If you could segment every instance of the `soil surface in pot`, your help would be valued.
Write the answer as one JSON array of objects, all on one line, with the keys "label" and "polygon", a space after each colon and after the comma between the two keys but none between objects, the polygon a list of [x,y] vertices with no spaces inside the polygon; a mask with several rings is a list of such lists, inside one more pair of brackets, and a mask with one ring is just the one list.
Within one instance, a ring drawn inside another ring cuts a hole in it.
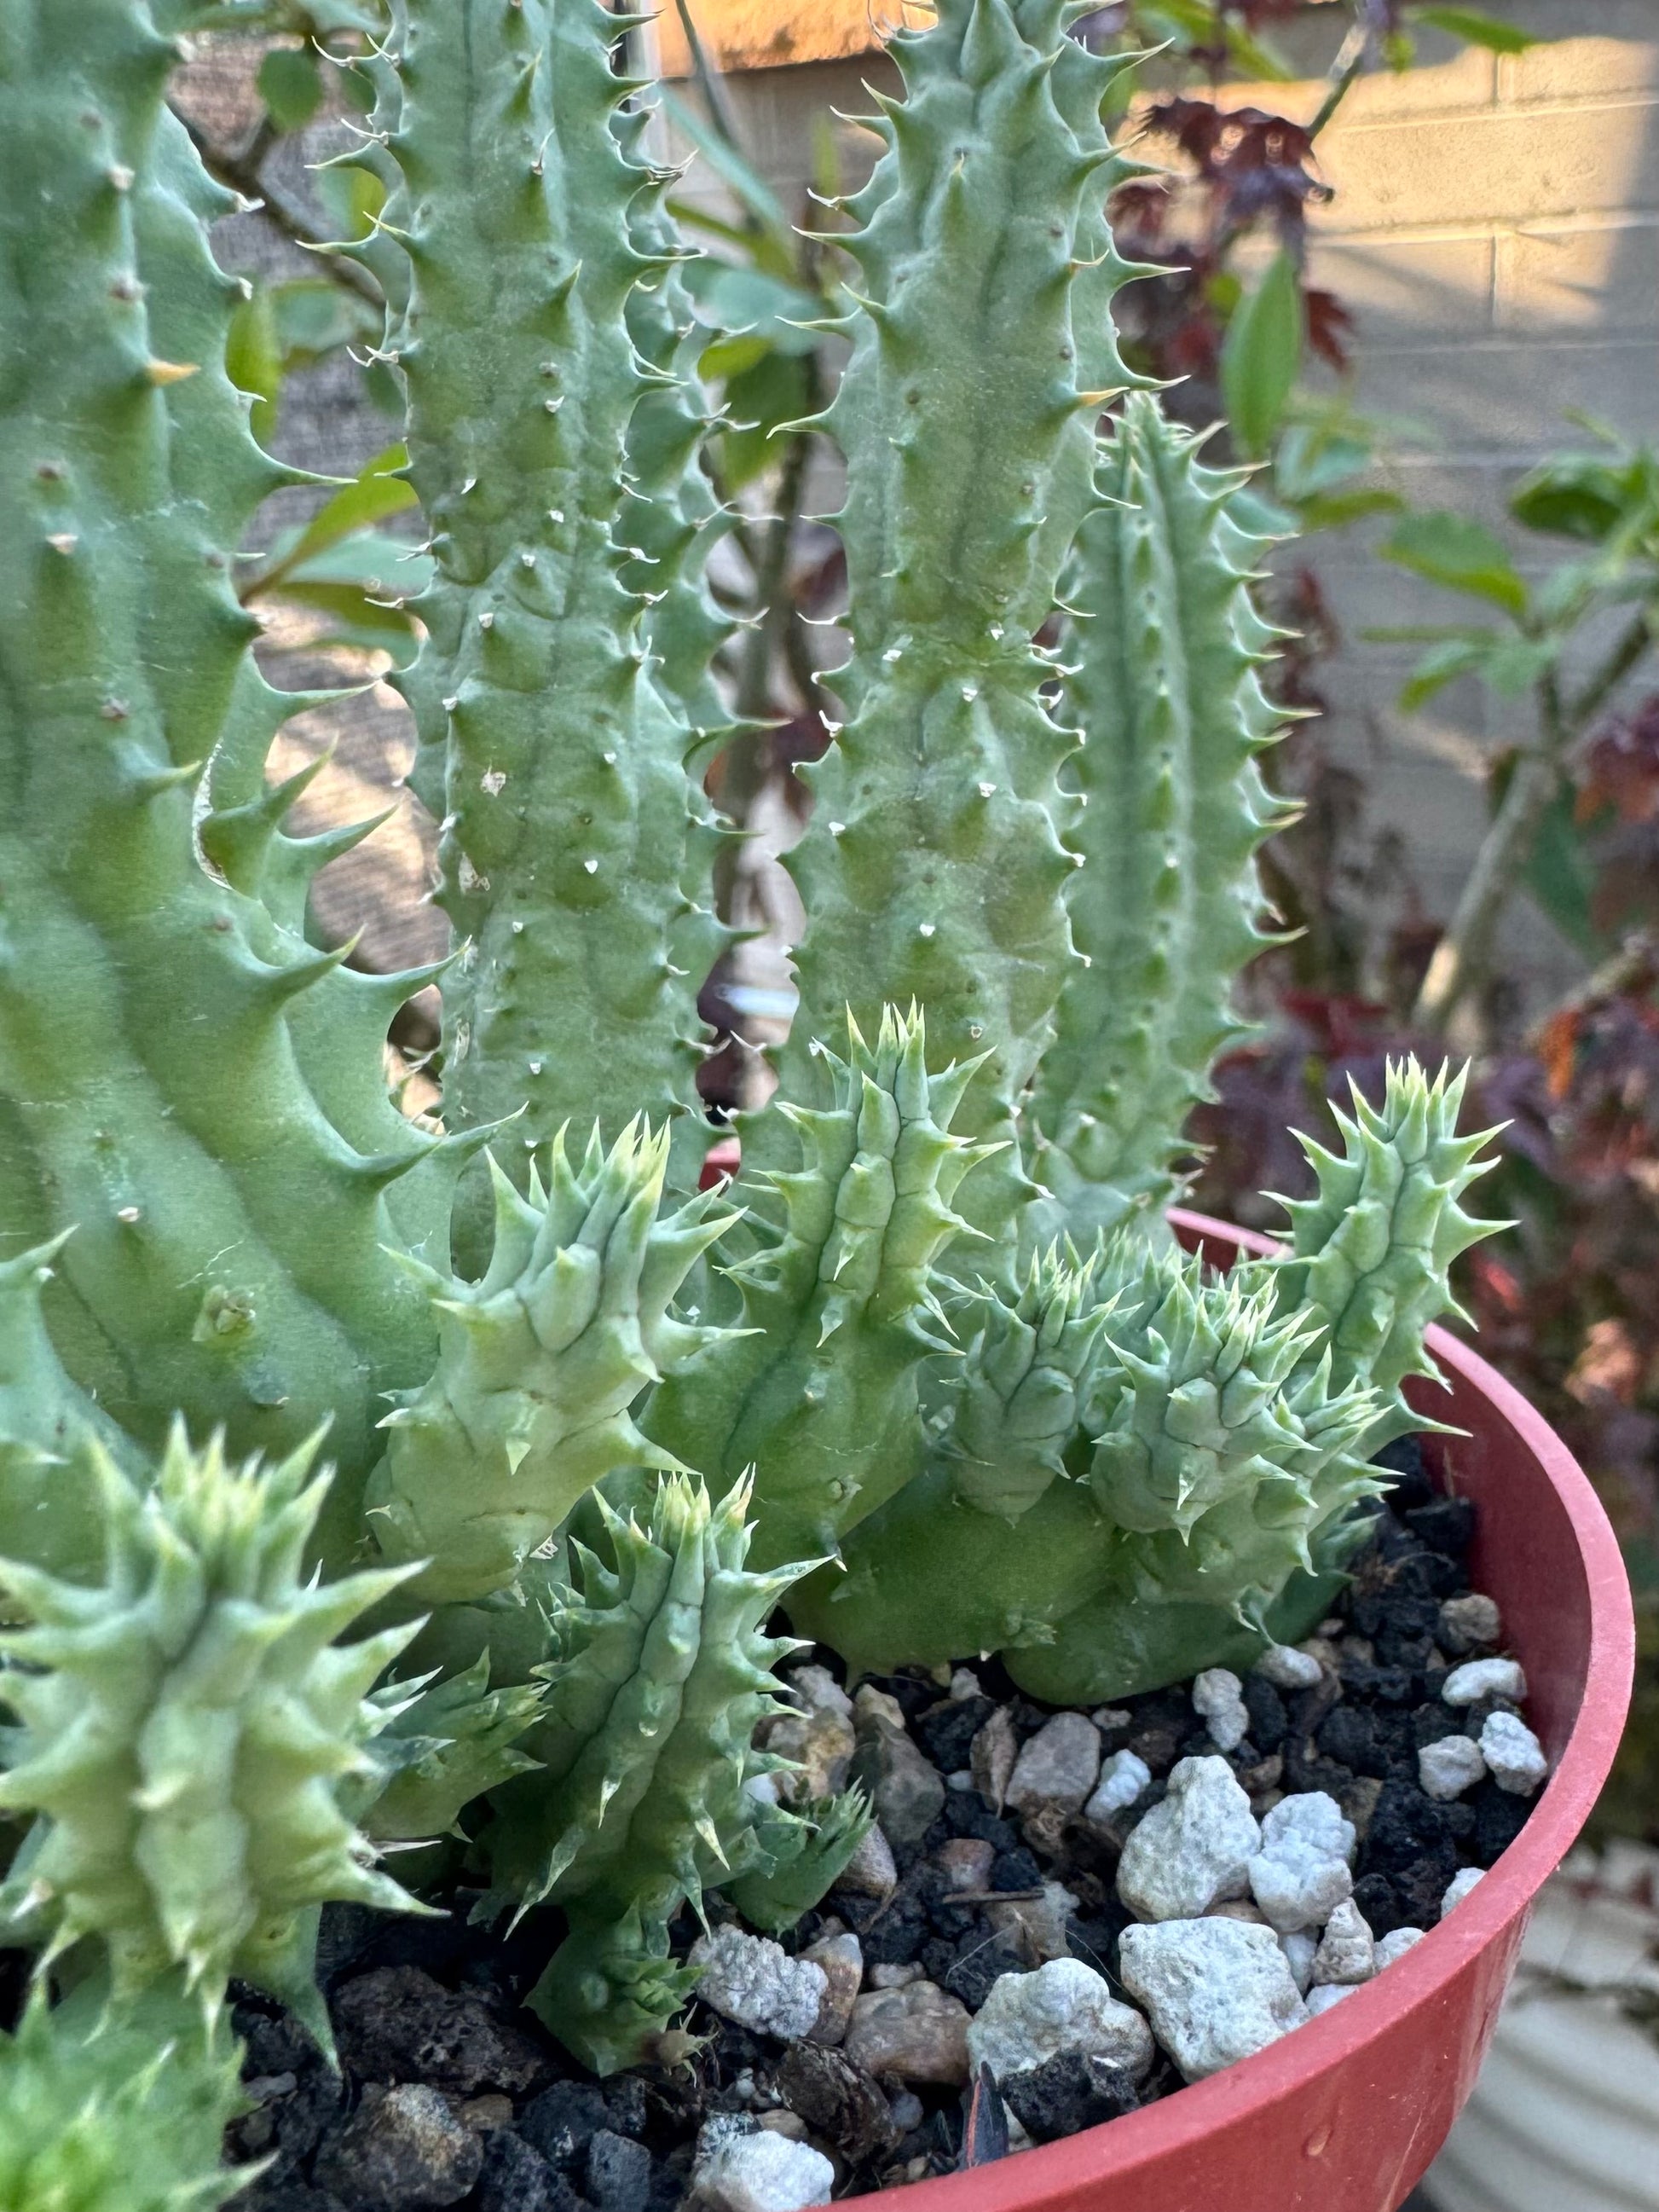
[{"label": "soil surface in pot", "polygon": [[1301,2025],[1386,1966],[1442,1916],[1521,1832],[1542,1775],[1516,1670],[1502,1662],[1502,1622],[1468,1578],[1474,1508],[1436,1492],[1411,1441],[1382,1455],[1398,1478],[1331,1619],[1295,1653],[1278,1652],[1243,1680],[1221,1673],[1083,1715],[1024,1698],[995,1662],[873,1681],[848,1698],[830,1654],[804,1654],[789,1667],[804,1711],[771,1723],[773,1747],[804,1758],[817,1790],[860,1779],[873,1794],[882,1827],[837,1887],[780,1946],[764,1943],[711,1895],[711,1934],[684,1914],[674,1948],[706,1961],[701,1995],[684,2026],[703,2042],[683,2062],[594,2081],[522,2005],[561,1928],[544,1912],[506,1937],[469,1923],[470,1893],[457,1891],[447,1918],[395,1920],[351,1907],[325,1911],[319,1960],[343,2069],[332,2075],[290,2017],[245,1992],[234,2009],[252,2108],[230,2130],[231,2159],[269,2162],[236,2204],[248,2212],[775,2212],[946,2172],[1114,2118]]}]

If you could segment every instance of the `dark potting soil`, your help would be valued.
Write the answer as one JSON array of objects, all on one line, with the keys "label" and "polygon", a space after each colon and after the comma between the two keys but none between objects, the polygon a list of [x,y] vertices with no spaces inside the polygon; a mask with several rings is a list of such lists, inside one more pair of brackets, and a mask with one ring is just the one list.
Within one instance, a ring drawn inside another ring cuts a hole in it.
[{"label": "dark potting soil", "polygon": [[[523,2001],[562,1929],[556,1912],[538,1914],[506,1937],[469,1921],[472,1894],[457,1891],[443,1920],[390,1918],[350,1906],[325,1909],[319,1962],[341,2060],[335,2074],[289,2014],[251,1992],[234,1992],[250,2109],[228,2132],[231,2160],[268,2163],[235,2205],[248,2212],[673,2212],[685,2197],[699,2130],[714,2115],[808,2139],[835,2162],[836,2197],[950,2172],[1002,2151],[1010,2123],[1040,2142],[1101,2123],[1183,2085],[1165,2057],[1139,2089],[1097,2062],[1062,2058],[1016,2077],[1005,2107],[988,2075],[971,2093],[866,2074],[839,2050],[757,2034],[696,2002],[686,2024],[703,2042],[684,2063],[594,2081],[542,2027]],[[1326,1628],[1336,1663],[1312,1689],[1286,1692],[1255,1674],[1243,1680],[1250,1733],[1224,1757],[1260,1808],[1280,1790],[1327,1790],[1359,1832],[1353,1897],[1376,1936],[1436,1923],[1442,1894],[1460,1868],[1489,1866],[1518,1834],[1532,1803],[1486,1781],[1448,1803],[1418,1787],[1418,1749],[1451,1733],[1478,1734],[1493,1703],[1456,1711],[1439,1696],[1453,1658],[1434,1644],[1442,1601],[1468,1592],[1473,1508],[1436,1494],[1409,1438],[1381,1455],[1397,1480]],[[1132,1826],[1162,1796],[1176,1759],[1218,1751],[1182,1686],[1140,1696],[1096,1715],[1106,1753],[1129,1748],[1146,1762],[1153,1783],[1109,1833],[1080,1820],[1023,1825],[958,1785],[921,1838],[894,1846],[898,1886],[886,1901],[836,1890],[784,1942],[796,1951],[838,1926],[859,1935],[868,1990],[873,1968],[915,1971],[975,2012],[999,1976],[1036,1963],[1011,1909],[1056,1880],[1078,1900],[1064,1927],[1071,1953],[1115,1981],[1117,1938],[1131,1917],[1115,1895],[1116,1858]],[[1022,1741],[1050,1718],[992,1662],[974,1666],[979,1692],[951,1698],[931,1675],[878,1680],[903,1711],[913,1741],[943,1778],[963,1777],[973,1738],[1000,1705]],[[991,1847],[984,1891],[963,1899],[935,1854],[963,1837]],[[16,1954],[0,1954],[0,2002],[21,1992]],[[688,1911],[674,1929],[676,1952],[688,1951],[701,1929]],[[732,1917],[714,1896],[711,1918]]]}]

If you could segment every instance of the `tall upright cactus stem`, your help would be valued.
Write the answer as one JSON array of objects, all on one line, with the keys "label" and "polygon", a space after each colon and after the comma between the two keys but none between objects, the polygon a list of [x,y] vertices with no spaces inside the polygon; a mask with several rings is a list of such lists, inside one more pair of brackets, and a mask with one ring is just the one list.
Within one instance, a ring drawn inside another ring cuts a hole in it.
[{"label": "tall upright cactus stem", "polygon": [[713,1509],[702,1486],[673,1476],[659,1484],[647,1524],[603,1511],[615,1570],[574,1546],[577,1581],[554,1623],[555,1655],[545,1668],[549,1710],[524,1741],[543,1769],[497,1790],[483,1841],[492,1870],[487,1915],[551,1900],[564,1905],[570,1932],[529,2001],[571,2051],[601,2074],[643,2057],[688,1997],[696,1976],[669,1958],[667,1926],[684,1903],[765,1864],[755,1832],[756,1817],[771,1810],[744,1790],[746,1780],[786,1763],[750,1746],[756,1724],[767,1712],[785,1711],[771,1668],[797,1645],[763,1635],[763,1623],[801,1569],[755,1574],[745,1568],[747,1486],[738,1484]]},{"label": "tall upright cactus stem", "polygon": [[1133,392],[1101,452],[1095,481],[1102,501],[1082,524],[1065,591],[1073,612],[1063,712],[1084,733],[1065,778],[1084,804],[1070,833],[1085,863],[1069,884],[1072,935],[1085,961],[1069,969],[1058,1006],[1056,1039],[1043,1058],[1030,1104],[1031,1174],[1055,1196],[1054,1219],[1081,1242],[1130,1211],[1158,1217],[1176,1187],[1171,1166],[1191,1104],[1212,1095],[1208,1073],[1216,1056],[1248,1033],[1231,1003],[1235,975],[1264,941],[1255,852],[1294,812],[1270,797],[1255,763],[1285,720],[1263,696],[1258,674],[1276,635],[1253,608],[1249,583],[1271,539],[1239,472],[1209,470],[1197,459],[1201,441],[1165,418],[1152,395]]},{"label": "tall upright cactus stem", "polygon": [[885,1009],[873,1049],[853,1024],[846,1060],[820,1050],[833,1094],[827,1109],[787,1105],[781,1110],[799,1141],[799,1164],[750,1177],[750,1218],[764,1242],[727,1271],[743,1297],[742,1328],[717,1339],[656,1391],[642,1420],[647,1433],[724,1487],[753,1469],[758,1562],[833,1553],[844,1534],[919,1473],[923,1449],[917,1386],[923,1362],[953,1346],[938,1292],[935,1263],[966,1224],[953,1206],[962,1179],[991,1151],[952,1133],[951,1123],[978,1062],[927,1073],[923,1019]]},{"label": "tall upright cactus stem", "polygon": [[623,1466],[678,1468],[679,1461],[640,1433],[629,1410],[643,1390],[691,1358],[720,1334],[677,1317],[672,1304],[688,1271],[736,1217],[703,1193],[665,1218],[658,1218],[670,1139],[631,1123],[605,1153],[596,1129],[582,1162],[572,1164],[561,1131],[551,1146],[546,1189],[532,1161],[528,1197],[520,1197],[491,1157],[495,1205],[495,1244],[488,1272],[475,1285],[424,1273],[441,1320],[440,1354],[433,1377],[387,1418],[387,1453],[367,1487],[369,1522],[384,1558],[420,1565],[408,1599],[422,1603],[471,1600],[505,1588],[594,1483]]},{"label": "tall upright cactus stem", "polygon": [[1353,1115],[1334,1111],[1345,1148],[1340,1158],[1305,1135],[1299,1138],[1318,1178],[1316,1197],[1283,1201],[1292,1224],[1291,1252],[1276,1263],[1279,1302],[1326,1330],[1337,1378],[1361,1382],[1379,1394],[1383,1407],[1369,1437],[1368,1451],[1426,1423],[1406,1405],[1400,1386],[1412,1375],[1439,1379],[1439,1370],[1423,1346],[1424,1328],[1444,1311],[1469,1322],[1450,1292],[1449,1268],[1462,1252],[1504,1224],[1475,1218],[1461,1206],[1462,1195],[1497,1162],[1478,1157],[1496,1131],[1461,1137],[1456,1133],[1468,1073],[1443,1066],[1431,1081],[1413,1058],[1389,1065],[1380,1109],[1353,1091]]},{"label": "tall upright cactus stem", "polygon": [[311,1974],[319,1911],[331,1899],[397,1910],[421,1909],[372,1859],[337,1795],[343,1783],[370,1768],[362,1746],[387,1717],[366,1694],[413,1632],[400,1627],[340,1647],[335,1638],[405,1577],[396,1567],[321,1584],[302,1565],[329,1477],[309,1478],[316,1440],[276,1466],[230,1468],[217,1440],[193,1453],[179,1426],[170,1439],[153,1492],[145,1495],[94,1445],[106,1553],[100,1582],[73,1585],[15,1560],[0,1560],[0,1585],[30,1624],[0,1635],[0,1698],[21,1723],[0,1787],[0,1810],[33,1820],[0,1894],[0,1914],[25,1941],[45,1940],[48,1959],[88,1938],[104,1948],[118,2002],[180,1972],[212,2018],[233,1974],[280,1998],[329,2049],[328,2020]]},{"label": "tall upright cactus stem", "polygon": [[[0,42],[0,350],[11,366],[0,435],[0,496],[12,521],[0,548],[0,772],[9,796],[0,826],[0,1229],[7,1257],[76,1228],[44,1295],[48,1327],[68,1374],[142,1443],[158,1447],[175,1407],[226,1426],[235,1448],[289,1448],[331,1414],[345,1506],[366,1468],[379,1392],[418,1381],[436,1340],[427,1303],[386,1252],[399,1243],[441,1263],[453,1167],[390,1107],[380,1073],[386,1026],[411,981],[351,977],[279,919],[214,842],[204,764],[240,747],[239,805],[259,779],[243,771],[292,706],[252,677],[246,648],[256,628],[229,589],[229,559],[258,499],[289,475],[257,451],[221,365],[236,286],[210,259],[202,216],[224,204],[162,101],[173,52],[140,0],[89,0],[73,9],[16,0]],[[386,1193],[406,1176],[425,1190],[396,1218]],[[267,845],[284,808],[259,791]]]},{"label": "tall upright cactus stem", "polygon": [[[785,1096],[806,1096],[807,1049],[848,1007],[867,1022],[884,1000],[918,1000],[946,1052],[989,1057],[963,1109],[965,1132],[1004,1133],[1044,1046],[1072,953],[1063,890],[1078,860],[1064,842],[1071,815],[1057,774],[1076,738],[1047,711],[1041,689],[1050,673],[1035,648],[1079,521],[1092,501],[1092,422],[1109,391],[1130,380],[1117,359],[1105,298],[1131,271],[1113,255],[1098,212],[1116,173],[1098,111],[1118,63],[1092,56],[1064,35],[1065,0],[942,0],[934,27],[891,41],[908,93],[874,119],[887,147],[866,189],[848,204],[860,227],[836,240],[858,263],[865,296],[848,322],[853,353],[824,425],[846,453],[848,489],[838,521],[848,559],[849,661],[833,678],[848,713],[836,743],[814,770],[814,819],[790,859],[809,921],[796,957],[801,1004],[782,1064]],[[1005,1219],[1021,1186],[1012,1153],[991,1176]]]},{"label": "tall upright cactus stem", "polygon": [[[670,258],[635,243],[632,206],[651,178],[623,149],[612,116],[635,87],[610,66],[620,21],[593,0],[400,0],[388,52],[397,71],[381,106],[398,184],[383,220],[408,256],[408,295],[387,338],[408,386],[410,471],[429,524],[436,578],[416,608],[430,633],[409,690],[420,741],[414,785],[441,823],[439,900],[466,946],[445,988],[444,1097],[452,1126],[471,1127],[521,1109],[524,1145],[543,1142],[568,1118],[599,1118],[609,1139],[638,1113],[659,1120],[694,1103],[697,992],[722,940],[707,900],[687,887],[709,879],[715,832],[685,757],[694,739],[650,667],[635,553],[622,517],[650,495],[633,472],[630,431],[640,401],[673,385],[673,372],[640,357],[626,314],[635,286],[662,276]],[[522,1184],[524,1152],[507,1152],[512,1176]]]}]

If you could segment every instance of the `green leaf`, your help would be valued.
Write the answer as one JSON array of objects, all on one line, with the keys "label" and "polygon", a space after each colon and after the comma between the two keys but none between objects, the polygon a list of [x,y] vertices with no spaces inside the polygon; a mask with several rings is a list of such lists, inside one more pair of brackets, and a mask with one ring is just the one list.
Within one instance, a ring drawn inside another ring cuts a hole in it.
[{"label": "green leaf", "polygon": [[682,275],[704,321],[720,332],[742,337],[757,336],[781,351],[804,355],[815,349],[818,334],[798,325],[823,315],[823,303],[812,294],[757,269],[707,258],[685,264]]},{"label": "green leaf", "polygon": [[1576,793],[1565,781],[1540,825],[1524,878],[1528,893],[1551,921],[1578,951],[1594,963],[1605,958],[1613,948],[1595,921],[1595,903],[1600,873],[1575,815]]},{"label": "green leaf", "polygon": [[1484,644],[1469,639],[1449,639],[1437,646],[1423,657],[1399,694],[1399,705],[1408,712],[1420,707],[1455,678],[1478,667],[1487,648]]},{"label": "green leaf", "polygon": [[725,410],[735,426],[720,439],[720,477],[726,494],[741,489],[783,457],[783,442],[771,434],[775,428],[807,413],[812,404],[806,363],[798,357],[772,350],[751,368],[728,380],[725,395]]},{"label": "green leaf", "polygon": [[357,477],[335,493],[302,529],[265,555],[258,574],[242,588],[244,600],[280,587],[319,555],[386,517],[416,504],[414,489],[398,472],[407,465],[406,450],[400,443],[386,449],[367,464]]},{"label": "green leaf", "polygon": [[367,299],[331,279],[319,276],[291,279],[270,286],[268,295],[284,374],[298,368],[311,367],[348,345],[374,341],[384,325],[384,313]]},{"label": "green leaf", "polygon": [[1553,636],[1539,639],[1515,636],[1504,639],[1488,653],[1479,672],[1482,680],[1501,696],[1517,697],[1528,694],[1557,659],[1560,641]]},{"label": "green leaf", "polygon": [[1536,36],[1474,9],[1464,5],[1415,5],[1406,11],[1413,20],[1496,53],[1517,54],[1540,42]]},{"label": "green leaf", "polygon": [[1297,268],[1292,258],[1282,250],[1270,264],[1255,289],[1244,298],[1227,331],[1220,362],[1222,388],[1228,416],[1241,449],[1253,459],[1265,455],[1283,418],[1300,367],[1304,322]]},{"label": "green leaf", "polygon": [[240,391],[254,395],[256,403],[250,415],[250,425],[256,441],[268,447],[276,427],[277,404],[285,365],[271,289],[256,282],[251,295],[233,311],[226,338],[225,369],[232,383]]},{"label": "green leaf", "polygon": [[299,131],[313,119],[323,100],[323,88],[319,62],[314,51],[309,47],[295,48],[276,47],[268,52],[257,71],[258,91],[276,127],[283,131]]},{"label": "green leaf", "polygon": [[1382,486],[1345,492],[1316,495],[1292,501],[1301,533],[1341,527],[1372,514],[1401,512],[1406,504],[1401,495]]},{"label": "green leaf", "polygon": [[331,617],[326,628],[313,641],[319,646],[344,646],[361,650],[387,651],[397,666],[409,665],[419,647],[413,620],[398,607],[380,605],[358,585],[303,581],[282,586],[282,598]]},{"label": "green leaf", "polygon": [[1528,602],[1528,586],[1513,567],[1504,543],[1483,525],[1453,511],[1429,510],[1407,515],[1378,549],[1383,557],[1446,587],[1484,599],[1518,617],[1525,614]]},{"label": "green leaf", "polygon": [[690,141],[747,210],[769,230],[787,241],[790,234],[787,216],[773,190],[733,146],[675,94],[665,89],[661,94],[662,104],[678,132]]}]

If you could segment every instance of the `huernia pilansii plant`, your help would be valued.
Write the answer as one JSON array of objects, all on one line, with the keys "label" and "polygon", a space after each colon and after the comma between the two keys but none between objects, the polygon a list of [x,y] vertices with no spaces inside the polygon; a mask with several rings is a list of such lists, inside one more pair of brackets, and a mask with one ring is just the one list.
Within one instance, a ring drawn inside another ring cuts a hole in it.
[{"label": "huernia pilansii plant", "polygon": [[[1282,816],[1257,767],[1280,721],[1261,687],[1273,636],[1250,600],[1270,519],[1118,362],[1105,195],[1126,170],[1100,119],[1114,68],[1068,38],[1063,0],[940,0],[933,26],[893,38],[904,97],[881,100],[874,174],[841,209],[848,365],[821,428],[846,462],[844,720],[793,866],[806,906],[798,1019],[733,1184],[699,1195],[696,991],[720,944],[702,765],[729,724],[704,561],[724,522],[696,462],[707,411],[644,85],[613,64],[629,26],[588,0],[391,0],[364,49],[375,106],[356,163],[380,210],[360,253],[381,286],[433,568],[408,692],[454,948],[441,970],[368,975],[307,934],[307,883],[358,831],[299,838],[265,756],[301,697],[264,681],[232,584],[239,545],[286,470],[258,450],[223,361],[236,284],[214,264],[205,226],[226,205],[164,101],[178,33],[216,14],[142,0],[0,0],[0,1524],[5,1940],[37,1951],[39,1991],[0,2056],[0,2203],[17,2159],[74,2160],[90,2113],[126,2119],[172,2167],[125,2196],[88,2167],[77,2205],[217,2203],[202,2145],[229,2105],[223,2008],[231,1976],[274,1994],[326,2041],[310,1955],[324,1903],[447,1910],[462,1891],[544,1954],[529,2002],[569,2050],[600,2073],[672,2051],[691,1982],[670,1929],[719,1889],[759,1928],[785,1931],[825,1893],[865,1832],[861,1797],[781,1805],[755,1728],[778,1706],[778,1665],[810,1634],[859,1670],[997,1652],[1033,1694],[1084,1704],[1178,1680],[1318,1620],[1382,1482],[1369,1455],[1418,1419],[1402,1395],[1464,1246],[1480,1140],[1456,1134],[1461,1085],[1403,1066],[1322,1152],[1284,1255],[1218,1276],[1169,1237],[1186,1111],[1240,1030],[1231,979],[1263,935],[1253,855]],[[405,1119],[386,1090],[387,1023],[434,975],[445,997],[441,1124]],[[163,2076],[135,2057],[150,2008],[191,2063]]]}]

